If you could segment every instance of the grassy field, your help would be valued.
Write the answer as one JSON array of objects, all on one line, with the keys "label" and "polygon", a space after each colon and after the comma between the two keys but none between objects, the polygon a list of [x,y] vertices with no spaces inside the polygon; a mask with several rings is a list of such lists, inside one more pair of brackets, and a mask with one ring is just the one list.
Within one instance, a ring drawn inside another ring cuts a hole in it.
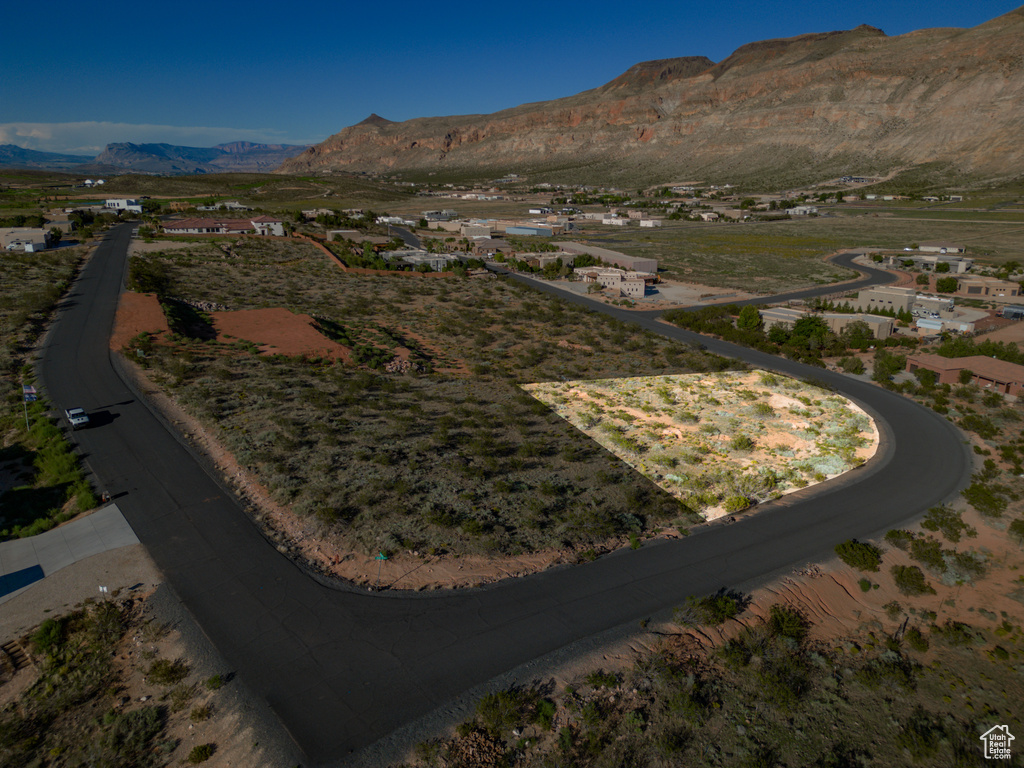
[{"label": "grassy field", "polygon": [[933,240],[949,240],[967,245],[969,254],[993,265],[1024,258],[1024,225],[1014,222],[940,221],[923,216],[916,218],[908,213],[895,216],[876,214],[847,215],[772,222],[748,222],[736,224],[667,224],[659,230],[606,232],[589,230],[578,239],[633,255],[657,258],[668,277],[702,284],[768,293],[827,283],[853,275],[821,261],[824,256],[840,248],[870,247],[900,250],[914,243]]},{"label": "grassy field", "polygon": [[[714,370],[730,365],[726,361],[652,335],[628,332],[622,325],[511,282],[494,279],[426,279],[345,275],[311,246],[242,239],[226,252],[210,242],[148,258],[169,270],[171,295],[241,309],[280,306],[313,315],[326,335],[353,349],[353,365],[254,355],[246,342],[225,343],[178,336],[172,345],[155,345],[147,354],[161,381],[185,407],[216,431],[242,464],[256,471],[276,497],[319,526],[322,535],[369,553],[402,549],[455,553],[522,552],[559,546],[591,546],[674,521],[682,525],[694,520],[675,499],[592,442],[518,387],[525,382]],[[408,349],[413,371],[403,376],[380,371],[402,349]],[[185,324],[203,337],[201,315]]]},{"label": "grassy field", "polygon": [[857,245],[825,229],[811,231],[799,227],[803,222],[784,222],[721,224],[696,224],[667,222],[661,229],[607,232],[607,228],[588,230],[578,238],[587,243],[637,256],[656,258],[668,278],[701,284],[755,292],[772,293],[847,279],[855,274],[823,262],[823,257],[846,245]]},{"label": "grassy field", "polygon": [[34,382],[32,370],[24,367],[29,350],[43,330],[55,306],[77,272],[84,254],[84,248],[68,248],[31,254],[0,253],[0,382],[4,391],[0,413],[0,539],[40,533],[96,505],[96,498],[62,432],[47,414],[48,405],[43,399],[28,406],[28,428],[20,384]]}]

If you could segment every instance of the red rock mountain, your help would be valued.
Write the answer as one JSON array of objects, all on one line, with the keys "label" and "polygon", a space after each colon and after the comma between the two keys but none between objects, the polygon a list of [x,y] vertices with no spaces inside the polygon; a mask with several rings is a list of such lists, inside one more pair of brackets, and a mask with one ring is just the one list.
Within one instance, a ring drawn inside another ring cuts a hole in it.
[{"label": "red rock mountain", "polygon": [[1024,7],[971,29],[929,29],[892,37],[870,26],[747,44],[719,63],[695,56],[640,63],[603,86],[567,98],[524,105],[492,114],[423,118],[394,123],[374,115],[283,163],[280,172],[380,171],[525,172],[579,179],[668,180],[679,178],[801,180],[847,172],[861,174],[921,165],[988,179],[1015,177],[1024,171]]}]

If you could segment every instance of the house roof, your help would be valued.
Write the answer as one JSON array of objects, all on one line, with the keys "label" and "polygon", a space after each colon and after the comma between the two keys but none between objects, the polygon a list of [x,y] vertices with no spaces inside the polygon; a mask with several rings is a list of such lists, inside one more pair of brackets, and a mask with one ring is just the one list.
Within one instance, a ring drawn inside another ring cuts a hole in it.
[{"label": "house roof", "polygon": [[953,372],[965,369],[971,370],[974,374],[1000,381],[1024,383],[1024,365],[1016,364],[981,355],[956,358],[949,358],[931,354],[920,354],[908,357],[908,362],[943,372]]}]

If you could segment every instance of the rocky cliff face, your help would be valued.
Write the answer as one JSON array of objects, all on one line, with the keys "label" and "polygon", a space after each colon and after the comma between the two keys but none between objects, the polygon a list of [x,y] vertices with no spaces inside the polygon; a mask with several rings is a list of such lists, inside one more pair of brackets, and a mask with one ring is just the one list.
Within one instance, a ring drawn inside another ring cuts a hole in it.
[{"label": "rocky cliff face", "polygon": [[144,144],[122,143],[109,144],[102,153],[93,160],[93,164],[119,172],[162,174],[184,174],[238,172],[268,172],[276,168],[284,161],[305,150],[307,146],[255,144],[248,142],[236,142],[209,148],[186,147],[166,144]]},{"label": "rocky cliff face", "polygon": [[282,164],[281,172],[493,169],[497,172],[569,170],[617,178],[667,180],[678,177],[807,177],[840,172],[863,173],[890,168],[935,163],[971,174],[1005,178],[1024,171],[1024,14],[1024,7],[972,29],[931,29],[889,38],[873,27],[746,44],[718,64],[699,56],[641,63],[602,87],[563,99],[525,105],[493,114],[416,119],[396,124],[374,115]]}]

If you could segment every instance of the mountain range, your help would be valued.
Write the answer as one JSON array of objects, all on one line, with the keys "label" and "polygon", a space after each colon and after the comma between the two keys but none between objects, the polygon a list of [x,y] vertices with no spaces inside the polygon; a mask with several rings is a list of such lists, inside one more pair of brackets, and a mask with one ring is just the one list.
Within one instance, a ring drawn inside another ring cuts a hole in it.
[{"label": "mountain range", "polygon": [[96,157],[39,152],[10,145],[0,145],[0,167],[45,169],[94,174],[123,174],[128,173],[174,175],[235,172],[268,172],[277,168],[287,159],[307,149],[307,145],[260,144],[240,141],[207,148],[186,147],[160,143],[152,144],[111,143]]},{"label": "mountain range", "polygon": [[629,181],[698,179],[802,182],[846,173],[864,175],[921,166],[961,176],[1006,179],[1024,174],[1024,7],[970,29],[928,29],[891,37],[871,26],[746,44],[719,63],[700,56],[641,62],[605,85],[570,97],[528,104],[490,114],[418,118],[394,123],[375,114],[282,163],[282,173],[353,171],[370,172],[526,173],[538,176]]}]

